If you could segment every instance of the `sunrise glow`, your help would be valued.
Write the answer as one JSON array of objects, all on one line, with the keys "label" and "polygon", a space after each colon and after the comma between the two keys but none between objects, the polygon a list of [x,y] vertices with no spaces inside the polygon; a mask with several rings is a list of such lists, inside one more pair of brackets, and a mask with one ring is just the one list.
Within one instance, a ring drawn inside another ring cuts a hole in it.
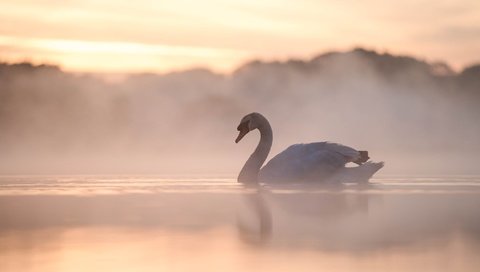
[{"label": "sunrise glow", "polygon": [[10,62],[27,61],[56,64],[70,71],[95,72],[158,72],[199,67],[204,67],[223,72],[231,71],[243,63],[252,59],[279,60],[290,58],[307,59],[327,50],[346,50],[358,46],[400,54],[408,54],[431,61],[446,61],[456,69],[479,61],[480,51],[480,2],[474,0],[452,1],[408,1],[400,3],[393,1],[342,1],[338,2],[305,0],[299,1],[229,1],[225,0],[156,2],[141,0],[133,2],[108,0],[98,1],[44,1],[0,1],[0,60]]}]

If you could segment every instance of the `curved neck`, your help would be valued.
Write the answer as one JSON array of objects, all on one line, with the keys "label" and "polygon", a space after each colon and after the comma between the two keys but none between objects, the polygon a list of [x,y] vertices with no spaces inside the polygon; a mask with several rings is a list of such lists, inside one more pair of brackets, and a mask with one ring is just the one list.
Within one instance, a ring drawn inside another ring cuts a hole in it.
[{"label": "curved neck", "polygon": [[262,124],[257,128],[260,132],[260,140],[254,152],[250,156],[243,167],[238,177],[238,182],[245,183],[258,183],[258,175],[261,167],[265,161],[270,151],[272,145],[273,137],[273,133],[270,124],[265,118]]}]

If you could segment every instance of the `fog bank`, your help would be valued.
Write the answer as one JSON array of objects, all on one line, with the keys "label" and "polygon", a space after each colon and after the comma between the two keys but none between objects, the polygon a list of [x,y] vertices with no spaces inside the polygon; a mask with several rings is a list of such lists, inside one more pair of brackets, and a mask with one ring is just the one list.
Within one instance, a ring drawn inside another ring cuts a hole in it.
[{"label": "fog bank", "polygon": [[291,60],[284,62],[265,62],[255,61],[245,64],[229,75],[217,74],[203,68],[166,74],[142,74],[130,75],[120,82],[110,83],[95,75],[77,75],[63,72],[59,67],[0,63],[0,174],[130,174],[134,173],[165,174],[236,174],[258,141],[258,135],[252,132],[239,144],[234,143],[238,123],[245,114],[254,111],[264,114],[270,121],[274,131],[274,143],[270,157],[293,143],[330,140],[368,151],[374,161],[386,161],[386,167],[380,172],[387,174],[480,174],[477,159],[480,149],[480,106],[480,65],[468,67],[460,72],[453,72],[447,64],[426,62],[406,56],[394,56],[361,49],[355,49],[348,52],[330,52],[308,60]]}]

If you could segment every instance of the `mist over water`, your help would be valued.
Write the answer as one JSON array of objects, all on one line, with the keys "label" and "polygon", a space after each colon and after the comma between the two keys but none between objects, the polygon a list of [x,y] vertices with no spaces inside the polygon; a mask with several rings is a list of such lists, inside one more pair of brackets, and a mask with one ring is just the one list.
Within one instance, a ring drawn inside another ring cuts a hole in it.
[{"label": "mist over water", "polygon": [[8,272],[25,271],[248,271],[416,271],[478,271],[480,246],[480,219],[477,212],[480,204],[480,176],[465,176],[406,178],[374,178],[372,187],[362,188],[351,186],[335,190],[298,186],[245,189],[232,178],[163,178],[152,176],[0,176],[0,270]]},{"label": "mist over water", "polygon": [[[227,271],[390,271],[394,268],[400,271],[477,271],[479,266],[480,222],[478,215],[480,183],[476,161],[479,150],[479,65],[458,73],[451,71],[448,66],[358,49],[350,52],[325,54],[311,60],[268,63],[254,62],[246,64],[230,75],[220,75],[201,69],[158,75],[152,74],[130,75],[117,82],[107,81],[96,75],[76,75],[63,72],[56,67],[21,64],[0,66],[0,222],[0,271],[208,271],[216,270]],[[294,143],[330,140],[368,151],[374,161],[387,161],[380,174],[401,174],[373,178],[367,187],[349,185],[330,189],[293,184],[282,187],[243,188],[234,177],[258,141],[258,135],[251,133],[238,144],[234,143],[240,118],[251,111],[259,111],[269,119],[274,131],[273,155]],[[73,174],[115,173],[120,175],[69,175]],[[51,174],[57,175],[4,175],[9,174]]]},{"label": "mist over water", "polygon": [[256,61],[245,64],[229,75],[216,74],[204,69],[197,69],[160,75],[154,74],[129,75],[119,82],[108,82],[95,75],[76,75],[64,72],[53,66],[33,66],[29,64],[0,64],[0,174],[54,173],[124,173],[191,174],[201,173],[234,175],[241,167],[258,140],[258,135],[249,135],[240,143],[235,146],[236,128],[242,116],[253,111],[260,112],[270,120],[274,133],[274,140],[271,157],[292,144],[302,142],[327,141],[339,142],[362,150],[369,150],[372,160],[386,162],[386,167],[379,173],[394,174],[467,174],[478,173],[477,155],[480,151],[480,106],[480,66],[472,66],[460,72],[454,72],[445,64],[432,64],[406,56],[395,56],[359,49],[347,52],[324,54],[310,60],[295,60],[267,63]]}]

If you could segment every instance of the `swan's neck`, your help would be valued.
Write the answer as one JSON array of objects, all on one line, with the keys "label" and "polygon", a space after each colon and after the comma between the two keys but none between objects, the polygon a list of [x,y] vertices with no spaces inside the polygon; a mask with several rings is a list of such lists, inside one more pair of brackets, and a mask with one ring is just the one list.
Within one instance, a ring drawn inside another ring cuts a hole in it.
[{"label": "swan's neck", "polygon": [[261,137],[259,142],[254,152],[250,156],[243,167],[238,177],[238,181],[242,183],[258,183],[258,175],[261,167],[265,161],[270,151],[272,144],[273,139],[273,135],[271,127],[268,121],[265,119],[261,126],[258,128],[260,132]]}]

